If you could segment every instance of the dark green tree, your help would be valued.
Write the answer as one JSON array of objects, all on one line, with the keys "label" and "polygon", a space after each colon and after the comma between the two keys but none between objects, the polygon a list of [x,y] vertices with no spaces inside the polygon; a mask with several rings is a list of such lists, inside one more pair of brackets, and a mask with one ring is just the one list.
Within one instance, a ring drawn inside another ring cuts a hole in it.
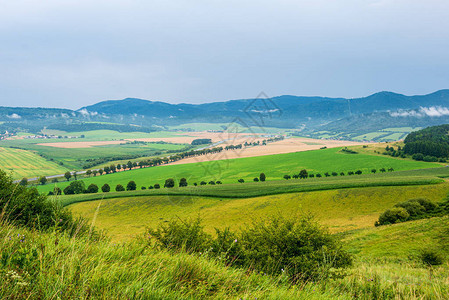
[{"label": "dark green tree", "polygon": [[264,173],[260,173],[259,178],[260,181],[263,182],[266,180],[266,177]]},{"label": "dark green tree", "polygon": [[179,187],[184,187],[188,186],[188,184],[186,178],[181,178],[179,183]]},{"label": "dark green tree", "polygon": [[41,176],[39,179],[39,181],[41,185],[45,185],[47,182],[47,178],[45,176]]},{"label": "dark green tree", "polygon": [[99,189],[97,185],[95,184],[90,184],[86,190],[87,193],[97,193]]},{"label": "dark green tree", "polygon": [[28,179],[26,178],[22,178],[19,184],[22,186],[26,186],[28,183]]},{"label": "dark green tree", "polygon": [[107,184],[104,184],[101,188],[102,192],[106,193],[109,192],[110,192],[110,188],[109,184],[105,183]]},{"label": "dark green tree", "polygon": [[115,189],[117,192],[124,191],[125,191],[125,189],[121,184],[117,184]]},{"label": "dark green tree", "polygon": [[71,172],[67,171],[64,175],[64,177],[65,177],[68,182],[72,176]]},{"label": "dark green tree", "polygon": [[137,186],[135,182],[136,181],[129,181],[126,188],[127,191],[131,191],[136,190]]},{"label": "dark green tree", "polygon": [[175,185],[174,179],[173,178],[169,178],[165,180],[165,182],[164,187],[167,188],[173,188]]}]

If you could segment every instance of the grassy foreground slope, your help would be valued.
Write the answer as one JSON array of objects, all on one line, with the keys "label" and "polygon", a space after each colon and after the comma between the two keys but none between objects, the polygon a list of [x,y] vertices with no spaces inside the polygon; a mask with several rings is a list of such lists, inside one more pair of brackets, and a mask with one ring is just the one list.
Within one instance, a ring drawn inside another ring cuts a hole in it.
[{"label": "grassy foreground slope", "polygon": [[213,233],[215,228],[229,227],[236,229],[255,220],[272,215],[281,214],[288,215],[295,214],[312,214],[323,224],[328,225],[333,232],[362,228],[373,227],[380,213],[399,202],[418,197],[423,197],[435,201],[441,201],[449,192],[449,183],[420,186],[373,187],[281,194],[250,198],[231,198],[166,195],[133,197],[99,200],[73,204],[69,206],[73,213],[81,215],[91,220],[95,219],[95,225],[102,229],[106,229],[115,240],[128,240],[135,235],[142,234],[147,226],[154,227],[161,223],[176,218],[194,218],[200,214],[207,231]]},{"label": "grassy foreground slope", "polygon": [[[220,180],[224,183],[236,183],[239,177],[251,182],[254,177],[258,177],[261,172],[265,173],[268,181],[281,179],[286,174],[298,174],[301,169],[306,169],[313,174],[329,172],[344,172],[362,170],[365,174],[370,173],[371,169],[392,168],[396,171],[439,167],[438,164],[397,159],[391,157],[377,156],[366,154],[347,154],[340,152],[340,148],[327,149],[256,157],[232,159],[227,160],[223,151],[223,160],[175,165],[167,165],[121,172],[84,179],[86,185],[94,183],[100,186],[106,183],[112,186],[119,184],[126,185],[128,181],[134,180],[138,187],[153,185],[157,183],[163,185],[166,178],[174,178],[177,183],[183,177],[187,179],[189,184],[198,183],[203,180],[207,182],[211,180]],[[40,192],[47,192],[53,189],[53,185],[39,187]],[[62,188],[69,184],[61,182],[57,185]]]},{"label": "grassy foreground slope", "polygon": [[19,179],[25,177],[34,177],[46,175],[51,175],[63,173],[67,171],[67,169],[53,162],[49,161],[34,153],[33,152],[19,149],[5,148],[0,147],[0,168],[10,173],[11,171],[13,179]]},{"label": "grassy foreground slope", "polygon": [[[323,281],[292,285],[283,276],[275,277],[255,273],[250,270],[228,267],[219,261],[206,256],[156,250],[150,247],[141,239],[131,243],[115,244],[105,241],[93,242],[83,238],[72,238],[56,233],[39,233],[2,224],[0,228],[0,247],[4,255],[0,270],[0,297],[6,299],[276,299],[383,299],[449,299],[448,262],[434,268],[430,277],[428,269],[413,258],[404,263],[395,263],[403,258],[402,254],[394,253],[384,260],[373,260],[385,244],[374,244],[373,236],[377,235],[379,241],[390,233],[403,252],[415,254],[414,244],[423,245],[429,240],[444,245],[444,253],[447,260],[449,246],[442,233],[447,237],[447,218],[434,218],[355,232],[346,236],[347,249],[365,249],[355,255],[355,265],[346,272],[346,277]],[[415,234],[412,241],[407,235],[411,229]]]}]

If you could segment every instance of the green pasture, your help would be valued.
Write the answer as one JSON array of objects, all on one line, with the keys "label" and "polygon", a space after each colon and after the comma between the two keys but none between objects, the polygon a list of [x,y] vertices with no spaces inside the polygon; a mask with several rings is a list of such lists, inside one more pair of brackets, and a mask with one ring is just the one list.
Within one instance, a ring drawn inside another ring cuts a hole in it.
[{"label": "green pasture", "polygon": [[77,203],[68,206],[74,214],[85,216],[91,220],[96,216],[95,225],[102,229],[106,229],[115,240],[125,240],[144,232],[146,226],[156,227],[158,223],[169,221],[175,218],[194,218],[199,215],[203,220],[206,231],[213,233],[215,228],[221,228],[230,227],[235,230],[242,226],[248,225],[253,221],[277,214],[287,215],[310,214],[315,216],[319,222],[327,226],[334,232],[338,232],[361,228],[373,227],[380,213],[397,203],[411,198],[422,197],[435,201],[441,201],[449,193],[449,184],[442,184],[419,186],[371,187],[282,194],[245,198],[227,198],[218,196],[214,197],[187,195],[161,195],[107,199]]},{"label": "green pasture", "polygon": [[[94,183],[100,186],[106,183],[115,187],[116,184],[125,184],[131,180],[135,181],[138,187],[154,185],[156,183],[163,185],[166,178],[174,178],[177,182],[184,177],[189,184],[202,181],[208,182],[212,180],[219,180],[226,184],[235,183],[242,177],[246,182],[250,182],[262,172],[267,176],[267,180],[281,180],[285,174],[298,174],[302,168],[313,174],[319,173],[324,176],[324,172],[344,172],[361,170],[365,174],[369,174],[371,169],[392,168],[396,171],[438,167],[438,164],[397,159],[386,156],[375,156],[367,154],[348,154],[340,152],[340,148],[329,149],[283,154],[226,160],[226,152],[222,151],[224,160],[203,162],[188,164],[166,165],[121,172],[84,179],[86,184]],[[43,192],[48,192],[53,188],[50,184],[38,188]],[[64,188],[68,183],[60,182],[57,186]],[[354,179],[355,175],[347,178]],[[315,180],[308,178],[308,182]],[[316,181],[325,180],[321,178]]]},{"label": "green pasture", "polygon": [[22,139],[20,140],[13,140],[1,141],[0,144],[5,147],[17,147],[19,148],[33,151],[55,161],[55,162],[62,163],[64,167],[74,170],[82,169],[83,166],[88,159],[98,159],[108,157],[134,155],[143,156],[152,156],[158,153],[163,153],[167,150],[173,150],[175,151],[184,149],[186,145],[182,144],[172,144],[168,143],[160,144],[156,143],[138,144],[121,144],[96,146],[88,148],[61,148],[42,145],[36,145],[42,143],[47,143],[64,142],[60,140],[67,142],[81,142],[91,140],[99,140],[97,139],[52,139],[42,140]]},{"label": "green pasture", "polygon": [[11,172],[13,179],[20,179],[24,177],[35,177],[47,175],[51,175],[63,173],[67,171],[67,169],[53,162],[49,161],[30,151],[0,147],[0,168],[7,172]]}]

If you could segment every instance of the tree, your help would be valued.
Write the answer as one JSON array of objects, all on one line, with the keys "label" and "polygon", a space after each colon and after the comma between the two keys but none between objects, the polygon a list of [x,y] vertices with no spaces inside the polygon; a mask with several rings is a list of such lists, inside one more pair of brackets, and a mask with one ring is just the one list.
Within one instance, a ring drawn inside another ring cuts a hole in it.
[{"label": "tree", "polygon": [[111,164],[110,167],[109,166],[111,172],[114,173],[116,172],[116,165],[115,164]]},{"label": "tree", "polygon": [[156,183],[154,186],[155,189],[160,189],[160,184]]},{"label": "tree", "polygon": [[104,184],[101,188],[102,192],[106,193],[109,192],[110,192],[110,188],[109,184],[105,183],[107,184]]},{"label": "tree", "polygon": [[92,173],[92,170],[87,170],[86,173],[87,176],[90,177]]},{"label": "tree", "polygon": [[390,172],[394,171],[394,170],[391,166],[388,170],[388,172]]},{"label": "tree", "polygon": [[208,182],[202,181],[201,180],[200,185],[206,185],[207,183]]},{"label": "tree", "polygon": [[308,173],[307,170],[303,169],[304,170],[301,170],[299,174],[299,178],[304,179],[308,177]]},{"label": "tree", "polygon": [[137,187],[135,182],[133,181],[129,181],[127,185],[126,191],[127,189],[127,191],[131,191],[136,190],[136,186]]},{"label": "tree", "polygon": [[317,174],[316,175],[317,178],[321,178],[323,176],[319,173]]},{"label": "tree", "polygon": [[74,194],[80,194],[85,192],[85,185],[83,181],[72,181],[69,186],[65,187],[63,191],[65,195]]},{"label": "tree", "polygon": [[99,189],[97,185],[95,184],[90,184],[87,189],[86,192],[89,193],[97,193]]},{"label": "tree", "polygon": [[40,184],[44,185],[47,181],[47,178],[45,176],[41,176],[39,179]]},{"label": "tree", "polygon": [[385,168],[381,168],[379,171],[383,173],[387,171],[386,170]]},{"label": "tree", "polygon": [[75,170],[72,175],[73,175],[74,179],[77,180],[77,173]]},{"label": "tree", "polygon": [[216,181],[217,186],[218,185],[223,183],[220,181]]},{"label": "tree", "polygon": [[166,188],[173,188],[175,185],[174,179],[173,178],[170,178],[166,179],[164,186]]},{"label": "tree", "polygon": [[64,174],[64,178],[65,177],[68,182],[72,176],[70,172],[68,171]]},{"label": "tree", "polygon": [[360,170],[358,170],[354,173],[357,175],[361,175],[362,173],[362,171]]},{"label": "tree", "polygon": [[331,175],[327,172],[323,174],[326,176],[324,177],[329,177]]},{"label": "tree", "polygon": [[102,175],[104,172],[104,170],[100,168],[98,171],[99,175]]},{"label": "tree", "polygon": [[94,176],[95,178],[98,172],[98,170],[93,170],[93,172],[92,172]]},{"label": "tree", "polygon": [[244,179],[239,179],[238,182],[240,183],[244,183]]},{"label": "tree", "polygon": [[345,174],[346,173],[342,172],[341,171],[340,176],[345,176]]},{"label": "tree", "polygon": [[186,178],[181,178],[179,183],[179,187],[184,187],[188,186],[188,184]]},{"label": "tree", "polygon": [[260,181],[263,182],[266,180],[266,177],[264,173],[260,173],[259,178]]},{"label": "tree", "polygon": [[106,166],[105,168],[104,166],[104,172],[107,174],[109,174],[110,170],[110,167]]},{"label": "tree", "polygon": [[252,180],[255,182],[259,182],[259,178],[257,177],[256,177]]},{"label": "tree", "polygon": [[24,177],[25,178],[22,178],[19,184],[22,186],[26,186],[28,183],[28,179]]},{"label": "tree", "polygon": [[371,171],[374,175],[377,171],[376,169],[372,169]]},{"label": "tree", "polygon": [[333,175],[331,176],[338,176],[338,174],[339,173],[335,172],[330,173]]},{"label": "tree", "polygon": [[283,178],[287,180],[291,179],[291,176],[286,174],[286,175],[283,176]]},{"label": "tree", "polygon": [[132,169],[133,165],[134,164],[130,161],[128,161],[127,163],[127,167],[130,171]]},{"label": "tree", "polygon": [[316,176],[313,174],[309,174],[309,178],[314,178]]},{"label": "tree", "polygon": [[117,192],[124,191],[125,191],[125,189],[121,184],[117,184],[115,189]]},{"label": "tree", "polygon": [[146,188],[147,187],[143,186],[142,185],[141,190],[146,190]]}]

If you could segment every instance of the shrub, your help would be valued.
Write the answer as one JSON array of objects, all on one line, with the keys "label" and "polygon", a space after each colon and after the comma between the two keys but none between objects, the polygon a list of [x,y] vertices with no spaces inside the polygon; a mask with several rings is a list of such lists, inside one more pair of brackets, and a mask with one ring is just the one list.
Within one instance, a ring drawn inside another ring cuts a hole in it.
[{"label": "shrub", "polygon": [[156,183],[154,186],[155,189],[160,189],[160,184]]},{"label": "shrub", "polygon": [[361,175],[362,173],[362,171],[360,170],[358,170],[354,173],[357,175]]},{"label": "shrub", "polygon": [[266,175],[264,173],[260,173],[259,178],[260,181],[263,182],[266,180]]},{"label": "shrub", "polygon": [[222,182],[220,181],[216,181],[216,184],[222,184]]},{"label": "shrub", "polygon": [[244,179],[239,179],[238,182],[240,183],[244,183],[245,182]]},{"label": "shrub", "polygon": [[148,229],[149,237],[155,239],[154,246],[161,248],[174,249],[178,250],[182,249],[188,252],[203,251],[207,250],[211,242],[211,238],[208,234],[204,233],[200,218],[185,221],[173,220],[166,224],[159,225],[157,229]]},{"label": "shrub", "polygon": [[209,181],[209,183],[207,184],[211,185],[215,185],[215,181]]},{"label": "shrub", "polygon": [[105,183],[107,184],[104,184],[101,188],[102,192],[106,192],[104,193],[109,192],[110,192],[110,188],[109,184]]},{"label": "shrub", "polygon": [[259,182],[259,178],[256,177],[252,180],[255,182]]},{"label": "shrub", "polygon": [[146,188],[147,187],[143,186],[142,185],[141,190],[146,190]]},{"label": "shrub", "polygon": [[115,189],[117,192],[124,191],[125,191],[125,189],[121,184],[117,184]]},{"label": "shrub", "polygon": [[206,185],[207,183],[208,182],[202,181],[201,180],[200,185]]},{"label": "shrub", "polygon": [[58,187],[55,187],[53,191],[54,195],[61,195],[62,194],[62,190]]},{"label": "shrub", "polygon": [[350,255],[346,252],[342,250],[340,242],[332,235],[324,229],[310,217],[292,218],[276,217],[271,219],[267,222],[263,221],[253,224],[253,226],[243,231],[240,240],[242,244],[245,265],[252,266],[256,269],[271,274],[280,274],[285,272],[291,277],[292,281],[324,279],[332,275],[331,268],[337,268],[349,266],[352,262]]},{"label": "shrub", "polygon": [[99,189],[97,185],[95,184],[90,184],[87,189],[86,192],[87,193],[97,193]]},{"label": "shrub", "polygon": [[443,256],[438,252],[434,250],[423,250],[422,252],[421,250],[420,256],[421,262],[427,266],[433,266],[442,265],[444,261]]},{"label": "shrub", "polygon": [[405,221],[410,216],[406,209],[402,207],[394,207],[396,208],[389,209],[387,210],[379,216],[379,220],[375,222],[375,226],[390,224],[394,224],[396,223]]},{"label": "shrub", "polygon": [[424,155],[420,153],[416,153],[412,155],[412,159],[419,161],[422,161],[424,159]]},{"label": "shrub", "polygon": [[333,175],[331,176],[338,176],[338,174],[339,173],[335,172],[330,173]]},{"label": "shrub", "polygon": [[287,180],[291,179],[291,176],[286,174],[286,175],[283,176],[283,178]]},{"label": "shrub", "polygon": [[153,186],[149,186],[148,189],[154,189],[154,187]]},{"label": "shrub", "polygon": [[323,176],[319,173],[315,175],[317,176],[315,177],[321,178]]},{"label": "shrub", "polygon": [[423,159],[423,161],[428,162],[437,162],[438,160],[438,158],[437,157],[426,155],[428,156],[424,156]]},{"label": "shrub", "polygon": [[11,178],[4,171],[0,170],[0,212],[2,220],[13,224],[17,226],[24,226],[29,228],[45,230],[57,226],[63,230],[67,230],[73,227],[76,221],[72,217],[71,213],[57,202],[48,200],[46,196],[39,194],[36,188],[29,188],[18,184],[14,184]]},{"label": "shrub", "polygon": [[395,205],[395,207],[401,207],[405,209],[408,213],[410,217],[413,217],[424,214],[426,210],[424,206],[423,206],[416,200],[407,200],[409,201],[402,202]]}]

